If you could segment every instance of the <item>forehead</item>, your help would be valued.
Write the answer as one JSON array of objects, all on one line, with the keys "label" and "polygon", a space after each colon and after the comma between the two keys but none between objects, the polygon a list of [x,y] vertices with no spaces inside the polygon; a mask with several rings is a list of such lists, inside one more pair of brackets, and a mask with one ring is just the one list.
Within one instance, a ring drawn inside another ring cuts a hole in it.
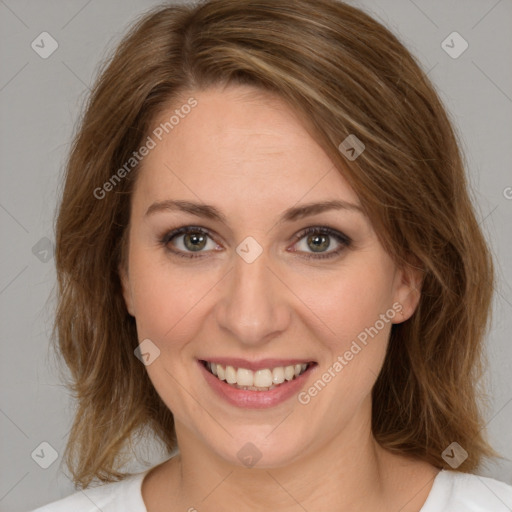
[{"label": "forehead", "polygon": [[[230,86],[224,89],[214,88],[203,91],[196,91],[176,102],[160,115],[154,124],[152,136],[156,145],[143,160],[137,186],[140,195],[153,200],[162,200],[172,197],[193,197],[211,202],[217,198],[224,203],[227,199],[261,207],[262,201],[289,206],[299,201],[334,199],[357,202],[357,197],[323,150],[310,135],[299,119],[283,100],[276,96],[248,86]],[[191,96],[198,103],[192,108],[182,108]],[[153,133],[162,134],[159,139]]]}]

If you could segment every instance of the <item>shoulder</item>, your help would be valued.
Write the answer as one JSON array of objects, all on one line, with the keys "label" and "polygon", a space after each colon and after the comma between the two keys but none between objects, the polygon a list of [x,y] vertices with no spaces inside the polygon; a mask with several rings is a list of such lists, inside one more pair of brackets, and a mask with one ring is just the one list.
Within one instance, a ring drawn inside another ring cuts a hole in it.
[{"label": "shoulder", "polygon": [[509,512],[512,508],[512,486],[503,482],[491,478],[448,470],[442,470],[436,477],[428,498],[420,512],[450,512],[454,511],[461,512]]},{"label": "shoulder", "polygon": [[103,512],[147,512],[144,502],[142,498],[141,488],[144,477],[150,470],[151,468],[143,472],[134,474],[118,482],[107,483],[99,486],[85,489],[36,509],[30,512],[96,512],[100,510]]}]

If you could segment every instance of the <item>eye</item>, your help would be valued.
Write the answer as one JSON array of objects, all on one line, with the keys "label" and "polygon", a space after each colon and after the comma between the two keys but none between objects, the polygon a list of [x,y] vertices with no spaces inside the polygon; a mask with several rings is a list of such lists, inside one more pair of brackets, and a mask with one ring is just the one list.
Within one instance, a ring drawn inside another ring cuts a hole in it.
[{"label": "eye", "polygon": [[[297,252],[304,253],[306,258],[311,259],[317,259],[334,258],[351,245],[352,241],[348,236],[336,230],[326,227],[311,227],[302,231],[293,237],[297,241],[293,246],[303,246],[298,249],[292,249],[291,252]],[[221,249],[214,241],[209,231],[203,228],[196,226],[184,226],[166,233],[160,240],[160,244],[173,254],[187,259],[202,257],[202,253]],[[333,238],[338,247],[336,249],[328,251],[333,245],[332,240]]]},{"label": "eye", "polygon": [[[352,241],[349,237],[342,233],[327,227],[310,227],[296,235],[295,239],[300,242],[304,239],[303,243],[294,245],[302,245],[301,252],[307,252],[306,258],[319,259],[334,258],[351,245]],[[338,246],[335,250],[326,251],[333,246],[332,240],[334,238]],[[295,248],[292,252],[298,252]],[[308,253],[309,248],[312,252]]]},{"label": "eye", "polygon": [[[201,257],[200,254],[196,256],[192,253],[198,253],[205,252],[209,250],[215,250],[218,246],[212,239],[208,231],[203,228],[192,226],[185,226],[171,231],[167,233],[161,238],[160,243],[175,255],[186,258],[192,258]],[[209,247],[208,246],[208,239],[212,240]]]}]

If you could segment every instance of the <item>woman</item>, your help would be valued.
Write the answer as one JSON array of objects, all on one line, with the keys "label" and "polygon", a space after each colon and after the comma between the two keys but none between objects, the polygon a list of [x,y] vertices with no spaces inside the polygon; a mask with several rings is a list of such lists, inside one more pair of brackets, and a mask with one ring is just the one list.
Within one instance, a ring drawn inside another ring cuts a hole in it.
[{"label": "woman", "polygon": [[[60,295],[56,326],[59,348],[70,370],[78,408],[65,455],[75,484],[86,490],[37,510],[112,511],[334,510],[397,511],[508,510],[512,503],[511,486],[472,474],[485,457],[496,455],[483,437],[476,390],[493,283],[492,262],[469,199],[462,161],[452,128],[434,89],[409,53],[389,31],[359,10],[334,0],[213,0],[194,7],[163,7],[143,17],[124,39],[95,86],[69,160],[57,227],[57,265]],[[144,437],[155,431],[170,458],[136,475],[121,472],[134,436]],[[95,477],[105,484],[88,489]]]}]

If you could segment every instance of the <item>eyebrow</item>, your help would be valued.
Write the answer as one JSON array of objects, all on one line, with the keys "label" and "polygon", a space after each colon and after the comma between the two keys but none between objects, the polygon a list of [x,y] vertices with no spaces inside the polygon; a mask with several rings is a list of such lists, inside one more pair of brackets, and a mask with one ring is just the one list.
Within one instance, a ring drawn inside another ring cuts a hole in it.
[{"label": "eyebrow", "polygon": [[[227,224],[227,220],[223,213],[213,206],[201,203],[179,200],[165,200],[151,204],[144,215],[149,216],[158,212],[173,211],[183,211],[198,216]],[[316,203],[308,203],[300,206],[292,207],[284,211],[278,223],[291,222],[309,216],[321,213],[330,210],[343,210],[359,212],[364,215],[362,207],[356,204],[340,200],[332,200]]]}]

